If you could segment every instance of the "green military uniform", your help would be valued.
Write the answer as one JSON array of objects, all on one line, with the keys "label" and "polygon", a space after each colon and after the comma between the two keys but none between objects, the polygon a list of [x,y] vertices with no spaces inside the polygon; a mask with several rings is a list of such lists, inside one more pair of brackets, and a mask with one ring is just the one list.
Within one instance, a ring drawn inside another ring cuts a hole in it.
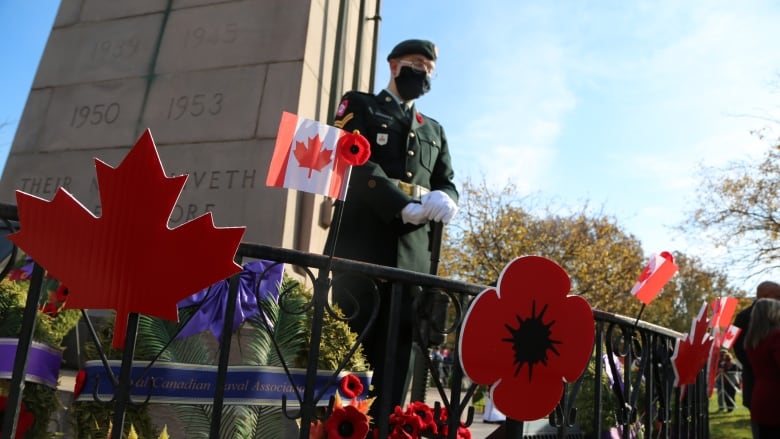
[{"label": "green military uniform", "polygon": [[447,141],[443,128],[438,122],[412,109],[413,114],[408,116],[393,97],[385,90],[378,95],[355,92],[346,93],[339,107],[334,125],[348,131],[358,130],[371,142],[371,157],[365,165],[353,168],[345,203],[340,231],[335,247],[335,256],[427,273],[430,267],[429,236],[429,225],[403,224],[399,213],[407,203],[426,191],[440,190],[457,202],[458,194],[453,181],[453,173]]},{"label": "green military uniform", "polygon": [[[358,167],[353,167],[346,199],[340,206],[343,212],[333,255],[339,257],[426,273],[430,271],[429,224],[416,225],[403,223],[400,212],[408,203],[418,201],[425,191],[441,190],[456,202],[459,195],[454,185],[450,154],[444,130],[439,123],[411,109],[408,115],[386,89],[378,95],[355,92],[346,93],[340,105],[333,124],[350,132],[357,130],[371,143],[371,155],[368,162]],[[376,303],[372,292],[378,287],[366,279],[343,279],[336,273],[333,284],[335,301],[350,318],[351,329],[364,335],[364,352],[374,371],[373,396],[390,401],[391,408],[403,401],[415,322],[413,302],[417,289],[407,286],[401,298],[401,314],[394,323],[399,325],[397,337],[392,341],[397,348],[394,358],[386,358],[387,328],[391,322],[389,285],[379,285],[380,301]],[[365,330],[371,311],[379,306],[378,320],[370,330]],[[388,368],[393,378],[391,389],[382,389],[381,380]]]}]

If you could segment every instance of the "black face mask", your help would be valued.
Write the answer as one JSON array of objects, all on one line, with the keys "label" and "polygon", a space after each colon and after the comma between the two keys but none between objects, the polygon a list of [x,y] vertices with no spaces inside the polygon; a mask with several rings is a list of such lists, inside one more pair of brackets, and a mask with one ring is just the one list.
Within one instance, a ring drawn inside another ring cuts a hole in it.
[{"label": "black face mask", "polygon": [[394,78],[395,84],[401,99],[407,101],[415,99],[430,91],[431,85],[431,81],[426,72],[418,72],[408,66],[403,66],[400,71],[397,77]]}]

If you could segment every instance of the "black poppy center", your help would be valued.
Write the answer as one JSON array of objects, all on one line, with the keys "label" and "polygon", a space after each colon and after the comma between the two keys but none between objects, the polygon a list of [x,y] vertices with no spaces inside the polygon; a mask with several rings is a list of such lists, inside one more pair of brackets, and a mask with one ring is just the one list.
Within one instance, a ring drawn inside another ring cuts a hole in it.
[{"label": "black poppy center", "polygon": [[349,149],[351,154],[358,154],[360,150],[360,149],[357,145],[353,144]]},{"label": "black poppy center", "polygon": [[339,424],[338,428],[338,432],[340,437],[344,437],[346,438],[350,437],[354,434],[355,428],[354,430],[354,425],[349,421],[343,421]]},{"label": "black poppy center", "polygon": [[516,378],[524,364],[528,364],[530,382],[534,365],[541,363],[546,367],[548,356],[548,350],[560,356],[554,345],[562,342],[552,339],[550,329],[555,323],[554,319],[548,323],[544,323],[544,315],[548,307],[547,303],[537,317],[535,310],[535,301],[533,300],[531,316],[525,319],[518,315],[516,317],[518,327],[513,327],[506,323],[505,326],[511,336],[502,340],[513,344],[515,370],[514,374]]}]

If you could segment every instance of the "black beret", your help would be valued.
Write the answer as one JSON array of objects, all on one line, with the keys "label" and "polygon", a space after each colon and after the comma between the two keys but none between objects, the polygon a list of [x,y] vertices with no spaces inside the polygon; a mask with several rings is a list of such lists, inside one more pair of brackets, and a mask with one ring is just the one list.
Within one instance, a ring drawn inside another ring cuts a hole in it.
[{"label": "black beret", "polygon": [[394,47],[388,56],[387,60],[400,57],[409,54],[420,54],[435,62],[437,58],[437,47],[431,42],[426,40],[414,39],[406,40],[399,43]]}]

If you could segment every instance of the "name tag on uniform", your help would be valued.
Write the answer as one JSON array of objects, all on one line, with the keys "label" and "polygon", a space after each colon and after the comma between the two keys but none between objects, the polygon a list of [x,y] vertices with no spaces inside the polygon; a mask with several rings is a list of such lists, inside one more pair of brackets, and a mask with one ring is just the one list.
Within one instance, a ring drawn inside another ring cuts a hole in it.
[{"label": "name tag on uniform", "polygon": [[378,133],[376,139],[376,144],[381,145],[386,145],[388,141],[388,137],[389,137],[387,133]]}]

